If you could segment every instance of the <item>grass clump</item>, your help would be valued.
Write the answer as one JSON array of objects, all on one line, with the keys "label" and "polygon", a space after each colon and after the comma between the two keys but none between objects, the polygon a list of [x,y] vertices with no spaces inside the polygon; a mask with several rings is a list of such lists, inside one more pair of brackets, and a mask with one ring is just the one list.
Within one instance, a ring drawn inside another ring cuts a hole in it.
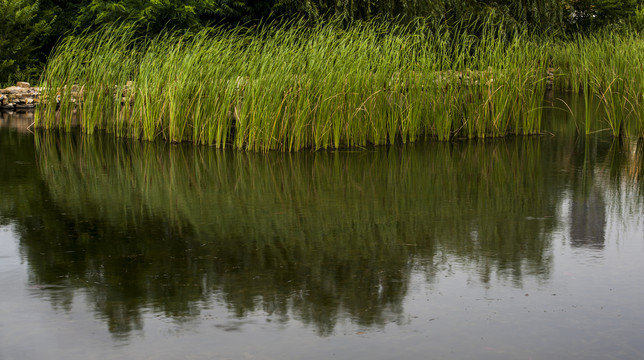
[{"label": "grass clump", "polygon": [[173,142],[189,141],[194,143],[259,151],[276,150],[293,151],[305,148],[323,149],[411,142],[428,137],[446,140],[456,137],[477,138],[539,133],[541,117],[540,107],[545,93],[548,52],[545,42],[533,40],[524,30],[510,31],[490,21],[476,37],[465,29],[453,29],[420,21],[406,26],[393,23],[362,22],[344,28],[337,22],[312,25],[293,23],[235,30],[212,29],[193,34],[167,34],[151,39],[135,39],[125,28],[106,28],[96,33],[68,39],[60,45],[48,64],[42,80],[48,105],[41,107],[36,126],[70,128],[75,117],[85,132],[104,130],[123,136],[148,140],[162,139]]},{"label": "grass clump", "polygon": [[604,126],[615,136],[634,135],[644,136],[644,75],[642,68],[644,61],[644,41],[639,33],[634,31],[618,32],[604,30],[590,35],[576,37],[569,41],[561,43],[552,50],[554,63],[560,68],[556,83],[559,90],[571,90],[582,95],[584,99],[584,132],[588,134],[594,131],[591,119],[591,113],[601,113],[605,122]]}]

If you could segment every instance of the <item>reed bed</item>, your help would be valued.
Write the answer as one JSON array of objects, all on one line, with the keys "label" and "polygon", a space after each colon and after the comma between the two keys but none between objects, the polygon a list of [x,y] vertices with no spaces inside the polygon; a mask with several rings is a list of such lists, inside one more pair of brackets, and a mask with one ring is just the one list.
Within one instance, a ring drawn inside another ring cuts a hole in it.
[{"label": "reed bed", "polygon": [[[167,34],[151,39],[135,39],[127,29],[106,28],[98,32],[68,39],[60,45],[49,61],[41,82],[46,89],[45,100],[48,104],[40,108],[35,126],[69,128],[76,118],[85,132],[104,130],[120,136],[149,140],[159,139],[259,151],[277,150],[294,151],[305,148],[322,149],[412,142],[427,137],[447,140],[457,137],[478,138],[539,133],[541,120],[541,105],[545,92],[549,51],[546,42],[533,40],[524,30],[509,31],[499,24],[487,23],[476,37],[466,30],[419,22],[408,26],[391,23],[364,22],[343,28],[338,21],[315,25],[296,23],[235,30],[211,29],[194,34]],[[54,106],[56,97],[61,101],[59,107]]]},{"label": "reed bed", "polygon": [[[622,32],[602,31],[591,35],[579,36],[569,41],[560,43],[552,49],[553,62],[558,66],[560,71],[555,82],[557,89],[568,90],[581,94],[585,100],[583,128],[586,134],[603,129],[609,130],[614,136],[633,135],[644,137],[644,38],[636,31]],[[590,115],[594,113],[600,113],[604,121],[598,126],[594,126]]]}]

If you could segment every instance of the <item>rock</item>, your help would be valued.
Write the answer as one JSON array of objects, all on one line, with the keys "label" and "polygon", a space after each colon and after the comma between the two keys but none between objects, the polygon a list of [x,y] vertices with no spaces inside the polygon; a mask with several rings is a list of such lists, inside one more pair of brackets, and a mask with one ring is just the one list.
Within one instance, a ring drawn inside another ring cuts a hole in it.
[{"label": "rock", "polygon": [[0,90],[0,94],[17,94],[22,92],[23,90],[24,89],[14,86],[12,87],[10,87],[3,89]]},{"label": "rock", "polygon": [[17,82],[15,86],[7,87],[9,88],[0,89],[0,109],[4,111],[10,111],[19,110],[24,111],[33,109],[40,101],[38,100],[40,93],[40,89],[37,87],[30,87],[30,84],[26,82]]}]

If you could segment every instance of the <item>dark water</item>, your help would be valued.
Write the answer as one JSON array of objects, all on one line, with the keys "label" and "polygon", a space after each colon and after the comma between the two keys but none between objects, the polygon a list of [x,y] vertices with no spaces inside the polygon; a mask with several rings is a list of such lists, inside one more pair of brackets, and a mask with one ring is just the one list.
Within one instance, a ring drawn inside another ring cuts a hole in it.
[{"label": "dark water", "polygon": [[631,138],[618,141],[606,136],[578,137],[568,131],[575,124],[559,121],[545,126],[557,135],[475,142],[431,143],[353,151],[254,154],[197,147],[123,141],[72,134],[29,134],[16,119],[3,118],[0,141],[0,359],[643,359],[644,351],[644,145]]}]

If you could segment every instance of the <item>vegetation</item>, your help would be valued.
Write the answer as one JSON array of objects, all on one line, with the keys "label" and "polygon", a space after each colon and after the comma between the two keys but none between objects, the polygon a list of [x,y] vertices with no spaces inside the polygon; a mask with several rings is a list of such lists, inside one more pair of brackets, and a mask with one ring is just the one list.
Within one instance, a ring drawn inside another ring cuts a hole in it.
[{"label": "vegetation", "polygon": [[582,32],[612,24],[630,24],[640,27],[644,24],[641,0],[391,0],[268,0],[262,1],[240,0],[179,0],[175,1],[161,0],[72,0],[68,1],[48,0],[1,0],[0,8],[0,65],[4,61],[4,67],[0,67],[0,85],[14,80],[35,80],[55,45],[67,35],[78,35],[85,31],[119,23],[131,28],[140,36],[155,36],[166,29],[198,31],[213,26],[234,27],[241,24],[248,26],[278,19],[305,19],[318,21],[334,17],[342,19],[345,24],[356,20],[395,19],[403,23],[408,23],[419,17],[444,24],[451,27],[463,21],[468,22],[492,16],[497,20],[503,20],[510,24],[524,25],[539,32],[555,32],[560,34]]},{"label": "vegetation", "polygon": [[312,25],[301,21],[232,30],[220,28],[193,33],[165,34],[146,40],[137,39],[135,32],[125,27],[108,27],[84,36],[67,38],[52,56],[41,82],[47,90],[44,100],[53,105],[60,98],[60,107],[42,106],[36,126],[69,128],[77,120],[86,133],[103,130],[125,137],[195,143],[260,151],[274,150],[293,151],[305,148],[321,149],[411,142],[428,137],[447,140],[457,137],[476,138],[532,134],[540,132],[543,102],[549,80],[559,90],[581,93],[585,100],[584,118],[578,125],[587,134],[593,131],[591,113],[604,113],[605,125],[616,137],[625,134],[644,134],[644,76],[640,76],[644,41],[638,32],[603,31],[552,43],[528,33],[524,28],[510,26],[489,16],[483,24],[462,23],[456,28],[420,20],[408,25],[379,21],[357,22],[347,28],[337,19]]},{"label": "vegetation", "polygon": [[[1,2],[9,18],[5,39],[21,29],[21,41],[0,41],[15,47],[0,64],[12,76],[34,77],[38,72],[38,57],[20,60],[20,56],[51,48],[53,33],[64,23],[71,29],[51,54],[39,85],[46,87],[49,107],[42,108],[36,126],[69,128],[77,120],[88,134],[101,129],[125,137],[195,143],[260,151],[353,147],[414,141],[421,138],[490,137],[540,132],[542,102],[550,68],[556,68],[555,88],[581,92],[585,97],[584,133],[591,133],[590,113],[603,112],[611,132],[617,136],[627,133],[644,134],[642,83],[640,72],[642,39],[637,30],[644,21],[638,0],[558,0],[484,1],[454,0],[375,1],[279,0],[263,2],[210,0],[206,1],[88,0],[67,3],[64,10],[48,2]],[[41,49],[31,40],[38,34],[46,40]],[[598,109],[590,105],[597,99],[602,104]],[[60,110],[52,105],[59,100]]]},{"label": "vegetation", "polygon": [[644,137],[644,76],[641,71],[644,60],[644,38],[637,32],[620,33],[616,32],[603,31],[589,36],[578,36],[572,41],[559,43],[553,51],[554,63],[559,64],[561,73],[556,82],[560,89],[572,91],[583,94],[585,105],[584,133],[591,133],[591,114],[595,112],[603,113],[607,126],[613,135],[619,136],[625,133],[634,133]]},{"label": "vegetation", "polygon": [[36,76],[38,63],[32,57],[38,46],[36,42],[37,38],[47,31],[50,26],[43,20],[36,20],[38,8],[37,4],[28,0],[0,0],[0,84],[6,81],[26,81]]},{"label": "vegetation", "polygon": [[[60,97],[60,108],[43,106],[36,125],[44,127],[69,127],[76,117],[86,132],[104,129],[122,136],[152,140],[159,138],[174,142],[189,141],[221,147],[229,145],[254,150],[296,150],[304,148],[332,148],[413,141],[429,136],[444,140],[454,137],[490,137],[511,134],[532,134],[539,131],[541,116],[540,107],[545,93],[547,60],[546,43],[534,41],[525,31],[509,31],[489,21],[479,36],[471,36],[465,28],[455,31],[441,25],[419,22],[412,27],[391,23],[371,22],[357,23],[347,29],[337,22],[326,22],[313,27],[300,22],[233,31],[220,29],[180,35],[164,35],[136,44],[132,32],[123,28],[109,28],[86,36],[70,38],[60,46],[50,60],[41,84],[48,90],[44,97],[51,106]],[[131,87],[122,88],[130,80]],[[73,114],[78,102],[78,114]]]}]

